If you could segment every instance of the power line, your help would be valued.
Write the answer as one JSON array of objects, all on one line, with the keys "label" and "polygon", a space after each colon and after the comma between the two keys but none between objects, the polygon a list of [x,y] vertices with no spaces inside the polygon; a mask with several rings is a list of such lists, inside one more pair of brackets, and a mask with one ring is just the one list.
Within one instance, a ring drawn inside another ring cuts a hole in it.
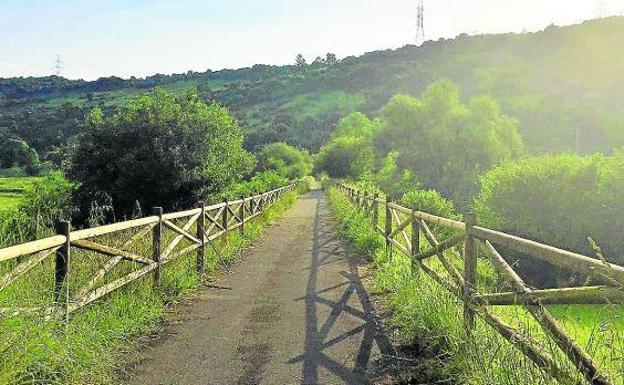
[{"label": "power line", "polygon": [[417,11],[417,24],[416,41],[416,45],[420,46],[424,43],[425,39],[424,20],[424,0],[418,0]]}]

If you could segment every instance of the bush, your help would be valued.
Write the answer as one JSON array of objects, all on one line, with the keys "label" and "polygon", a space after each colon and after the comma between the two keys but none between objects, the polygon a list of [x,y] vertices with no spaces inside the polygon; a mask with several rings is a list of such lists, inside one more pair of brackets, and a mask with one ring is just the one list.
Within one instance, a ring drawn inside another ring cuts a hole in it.
[{"label": "bush", "polygon": [[227,109],[216,104],[207,105],[200,101],[195,93],[190,92],[180,100],[176,100],[173,94],[159,89],[127,102],[113,117],[105,118],[100,110],[93,111],[89,120],[89,130],[82,136],[69,168],[69,176],[81,184],[78,196],[83,217],[87,215],[92,202],[100,195],[109,196],[118,218],[131,216],[139,203],[144,208],[162,206],[168,211],[189,207],[198,201],[220,193],[249,173],[254,165],[254,158],[242,148],[243,138],[237,122]]},{"label": "bush", "polygon": [[[587,255],[596,255],[598,251],[593,245],[589,237],[602,249],[601,254],[608,260],[623,265],[624,234],[624,153],[620,152],[611,158],[598,155],[585,157],[569,154],[533,157],[519,162],[507,163],[484,174],[481,178],[481,191],[475,203],[479,223],[485,226]],[[528,273],[539,278],[540,282],[551,284],[555,270],[546,268],[529,258],[517,256],[521,261],[520,266]],[[569,279],[568,275],[559,275],[564,279]]]},{"label": "bush", "polygon": [[312,188],[315,181],[314,177],[310,176],[307,176],[297,181],[297,190],[299,194],[302,194],[310,191]]},{"label": "bush", "polygon": [[311,173],[313,165],[312,158],[307,151],[298,149],[285,143],[279,142],[266,145],[261,149],[258,155],[258,170],[263,171],[274,171],[285,178],[292,179],[301,178]]},{"label": "bush", "polygon": [[401,199],[401,204],[406,207],[411,208],[415,208],[421,211],[434,215],[450,219],[461,220],[461,216],[456,211],[453,202],[443,197],[435,190],[421,190],[415,189],[405,193]]},{"label": "bush", "polygon": [[369,139],[362,137],[346,136],[342,136],[334,139],[328,144],[322,147],[315,159],[315,169],[319,172],[325,172],[333,178],[347,178],[358,179],[366,173],[373,169],[374,163],[374,154]]},{"label": "bush", "polygon": [[237,199],[241,196],[252,195],[263,193],[270,190],[282,187],[288,184],[289,180],[274,171],[266,171],[257,174],[247,181],[241,182],[235,185],[227,192],[220,194],[220,198],[230,200]]}]

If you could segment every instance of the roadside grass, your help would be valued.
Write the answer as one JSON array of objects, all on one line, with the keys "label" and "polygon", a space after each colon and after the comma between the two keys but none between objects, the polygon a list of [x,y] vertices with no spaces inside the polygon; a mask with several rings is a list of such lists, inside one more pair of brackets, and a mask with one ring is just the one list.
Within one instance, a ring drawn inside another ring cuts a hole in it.
[{"label": "roadside grass", "polygon": [[[196,252],[191,252],[163,266],[159,286],[155,289],[153,279],[149,275],[127,285],[72,315],[69,324],[58,321],[45,322],[35,317],[6,317],[0,319],[0,384],[116,384],[116,375],[124,369],[125,356],[136,348],[136,337],[157,331],[167,304],[176,301],[201,287],[203,283],[201,278],[196,272]],[[261,235],[265,227],[278,219],[281,215],[296,199],[296,193],[289,193],[258,217],[245,224],[244,235],[235,230],[206,248],[206,261],[205,280],[213,280],[222,267],[234,263],[239,257],[242,250]],[[0,307],[15,306],[45,306],[52,304],[53,271],[53,257],[48,259],[0,293]],[[106,257],[73,249],[70,282],[70,290],[75,293],[105,261]],[[105,279],[107,283],[137,269],[130,263],[124,262],[117,265]],[[151,255],[151,241],[149,235],[145,241],[131,247],[130,251],[143,255]],[[133,234],[118,234],[108,239],[97,239],[102,243],[114,245],[121,243]],[[0,276],[11,268],[6,262],[0,269]],[[179,246],[180,250],[190,244],[182,242]],[[175,235],[167,234],[166,241]]]},{"label": "roadside grass", "polygon": [[0,176],[0,211],[16,208],[21,201],[24,190],[43,178],[40,177],[32,177],[22,176],[4,177]]},{"label": "roadside grass", "polygon": [[[463,326],[463,306],[460,300],[439,285],[418,268],[412,272],[410,259],[394,250],[391,255],[386,254],[383,237],[375,232],[369,215],[361,212],[337,189],[331,188],[328,193],[330,204],[339,223],[339,233],[349,241],[356,251],[371,258],[375,266],[374,291],[382,295],[392,311],[391,325],[399,330],[402,343],[424,347],[426,355],[433,357],[438,377],[446,379],[451,383],[474,384],[557,384],[555,380],[537,368],[533,363],[482,321],[478,320],[476,330],[468,337]],[[595,358],[600,367],[618,384],[624,383],[624,313],[621,306],[574,306],[554,306],[548,307],[570,335]],[[562,367],[572,375],[571,383],[585,382],[551,340],[546,336],[537,323],[524,309],[518,306],[489,307],[495,314],[511,325],[537,340],[542,350],[555,356]],[[478,268],[480,278],[478,284],[479,290],[490,292],[500,291],[501,285],[492,267],[484,260],[480,260]],[[428,267],[441,274],[445,270],[436,258],[425,262]],[[453,261],[460,271],[459,253],[455,252]],[[426,242],[420,241],[424,251]],[[384,223],[382,214],[379,223]]]}]

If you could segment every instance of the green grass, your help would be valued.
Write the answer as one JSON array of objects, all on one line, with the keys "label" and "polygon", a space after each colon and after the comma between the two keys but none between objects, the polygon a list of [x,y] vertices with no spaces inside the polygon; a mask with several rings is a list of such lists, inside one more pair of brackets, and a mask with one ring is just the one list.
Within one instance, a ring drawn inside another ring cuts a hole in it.
[{"label": "green grass", "polygon": [[18,206],[22,198],[24,190],[31,186],[36,182],[41,180],[41,177],[4,177],[0,176],[0,211],[15,208]]},{"label": "green grass", "polygon": [[[73,315],[67,327],[61,322],[43,322],[34,317],[18,317],[0,318],[0,384],[116,384],[116,373],[122,369],[126,355],[135,349],[137,336],[157,331],[165,311],[166,304],[179,299],[200,287],[201,281],[195,270],[195,251],[164,265],[159,288],[154,290],[153,279],[149,275],[127,285]],[[238,258],[242,250],[261,234],[265,225],[276,220],[296,199],[296,193],[290,193],[253,221],[246,224],[244,237],[236,230],[215,243],[215,249],[208,247],[206,251],[206,275],[210,280],[224,264],[229,264]],[[17,306],[46,306],[50,304],[53,272],[53,258],[49,258],[0,293],[0,307]],[[70,279],[70,290],[74,292],[106,261],[106,257],[72,248],[72,267]],[[137,267],[127,262],[122,262],[106,276],[107,283],[132,271]],[[150,236],[145,241],[131,247],[129,251],[142,255],[150,255]],[[129,232],[96,241],[106,244],[118,245],[133,234]],[[0,276],[11,268],[10,263],[2,263],[0,267]],[[184,241],[177,247],[181,249],[189,245],[188,241]],[[165,241],[174,235],[167,231]]]},{"label": "green grass", "polygon": [[[332,209],[340,224],[339,231],[352,245],[356,251],[372,258],[376,267],[374,275],[374,290],[382,295],[392,311],[392,325],[398,329],[404,344],[423,346],[423,354],[435,368],[436,378],[448,380],[452,383],[475,384],[555,384],[554,380],[540,370],[515,348],[492,329],[479,320],[472,336],[467,336],[464,330],[462,305],[459,300],[419,270],[412,272],[409,258],[395,250],[390,259],[384,249],[383,237],[374,232],[372,222],[368,215],[357,210],[342,193],[335,189],[330,189],[329,196]],[[624,383],[624,314],[622,306],[551,306],[550,310],[564,328],[586,351],[594,356],[599,366],[618,384]],[[573,367],[527,312],[518,306],[491,307],[492,312],[527,335],[537,340],[542,350],[552,354],[564,369],[576,376],[580,383],[584,382],[575,372]],[[479,274],[478,288],[485,292],[496,292],[501,286],[492,267],[484,260],[480,260],[478,268]],[[427,266],[442,274],[444,270],[437,259],[426,261]],[[449,256],[461,272],[459,254],[451,252]]]}]

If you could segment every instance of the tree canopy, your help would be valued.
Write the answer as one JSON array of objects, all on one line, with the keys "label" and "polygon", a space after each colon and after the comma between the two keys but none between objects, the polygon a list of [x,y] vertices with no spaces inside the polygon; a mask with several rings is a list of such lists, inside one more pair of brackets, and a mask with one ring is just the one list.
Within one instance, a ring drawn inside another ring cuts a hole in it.
[{"label": "tree canopy", "polygon": [[93,200],[103,193],[110,196],[117,215],[128,215],[135,210],[137,201],[144,209],[158,206],[173,209],[186,207],[223,190],[251,171],[254,164],[254,158],[242,148],[243,138],[236,120],[231,116],[226,108],[216,104],[208,105],[200,101],[195,93],[190,92],[178,101],[171,93],[159,89],[129,101],[114,115],[107,117],[98,109],[93,110],[89,118],[89,130],[81,137],[68,171],[68,176],[80,184],[79,193],[83,215]]},{"label": "tree canopy", "polygon": [[278,142],[263,146],[257,156],[258,160],[258,171],[274,171],[279,175],[292,180],[309,175],[312,170],[312,158],[306,150],[301,150],[282,142]]}]

